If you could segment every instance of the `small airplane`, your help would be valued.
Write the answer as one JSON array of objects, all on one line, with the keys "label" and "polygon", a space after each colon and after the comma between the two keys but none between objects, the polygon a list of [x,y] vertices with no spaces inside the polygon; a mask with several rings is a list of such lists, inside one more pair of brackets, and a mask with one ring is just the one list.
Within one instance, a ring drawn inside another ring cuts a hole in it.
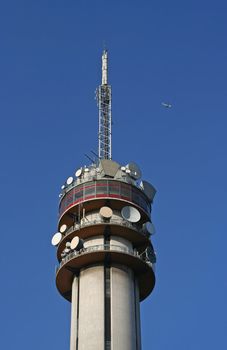
[{"label": "small airplane", "polygon": [[168,103],[163,102],[161,103],[162,105],[163,106],[167,108],[171,108],[172,106],[172,105]]}]

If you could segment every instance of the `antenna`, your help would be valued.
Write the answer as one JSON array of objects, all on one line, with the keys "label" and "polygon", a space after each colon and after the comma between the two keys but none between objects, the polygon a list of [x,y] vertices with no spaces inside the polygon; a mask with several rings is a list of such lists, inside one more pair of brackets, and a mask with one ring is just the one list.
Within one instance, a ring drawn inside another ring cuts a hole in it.
[{"label": "antenna", "polygon": [[112,157],[111,139],[112,129],[111,103],[111,87],[108,83],[108,57],[107,50],[104,50],[102,56],[102,84],[98,88],[97,99],[98,103],[99,115],[99,139],[98,154],[100,159],[111,159]]},{"label": "antenna", "polygon": [[91,153],[97,158],[99,158],[98,154],[95,152],[91,150]]},{"label": "antenna", "polygon": [[84,154],[93,164],[94,162],[94,161],[91,157],[86,154]]}]

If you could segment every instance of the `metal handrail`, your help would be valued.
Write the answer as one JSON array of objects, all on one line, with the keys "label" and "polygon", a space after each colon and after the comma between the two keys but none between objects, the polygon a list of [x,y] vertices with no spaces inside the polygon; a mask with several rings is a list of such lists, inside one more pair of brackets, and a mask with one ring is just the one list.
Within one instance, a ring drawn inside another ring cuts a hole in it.
[{"label": "metal handrail", "polygon": [[135,250],[125,247],[119,245],[115,245],[110,243],[111,244],[106,244],[90,246],[86,248],[82,248],[81,250],[77,251],[75,250],[70,253],[64,258],[62,260],[59,265],[56,269],[56,274],[60,269],[63,265],[64,265],[70,260],[77,256],[81,256],[81,255],[93,252],[102,251],[116,251],[123,252],[132,256],[134,256],[151,266],[155,265],[149,261],[147,257],[144,257],[144,253],[140,254]]},{"label": "metal handrail", "polygon": [[141,228],[137,227],[139,226],[135,224],[133,224],[123,219],[115,219],[111,218],[108,222],[105,221],[100,218],[101,219],[97,219],[90,221],[81,221],[81,223],[74,224],[74,225],[67,229],[64,235],[64,237],[68,236],[72,232],[80,230],[82,228],[99,224],[116,224],[118,225],[127,227],[136,231],[140,233],[146,237],[146,235]]}]

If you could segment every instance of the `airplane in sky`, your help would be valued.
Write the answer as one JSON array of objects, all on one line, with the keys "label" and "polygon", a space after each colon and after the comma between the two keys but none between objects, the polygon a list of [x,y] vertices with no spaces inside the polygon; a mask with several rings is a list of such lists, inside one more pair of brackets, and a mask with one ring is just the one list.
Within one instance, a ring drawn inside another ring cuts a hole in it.
[{"label": "airplane in sky", "polygon": [[164,106],[166,108],[171,108],[172,106],[172,105],[168,103],[163,102],[161,103],[163,107]]}]

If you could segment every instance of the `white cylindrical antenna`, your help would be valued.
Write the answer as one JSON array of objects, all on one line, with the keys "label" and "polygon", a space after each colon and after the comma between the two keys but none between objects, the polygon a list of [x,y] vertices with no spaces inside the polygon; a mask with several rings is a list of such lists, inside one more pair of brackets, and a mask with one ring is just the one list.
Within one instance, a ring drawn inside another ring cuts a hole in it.
[{"label": "white cylindrical antenna", "polygon": [[108,55],[106,50],[104,50],[102,57],[102,85],[106,85],[108,82]]}]

